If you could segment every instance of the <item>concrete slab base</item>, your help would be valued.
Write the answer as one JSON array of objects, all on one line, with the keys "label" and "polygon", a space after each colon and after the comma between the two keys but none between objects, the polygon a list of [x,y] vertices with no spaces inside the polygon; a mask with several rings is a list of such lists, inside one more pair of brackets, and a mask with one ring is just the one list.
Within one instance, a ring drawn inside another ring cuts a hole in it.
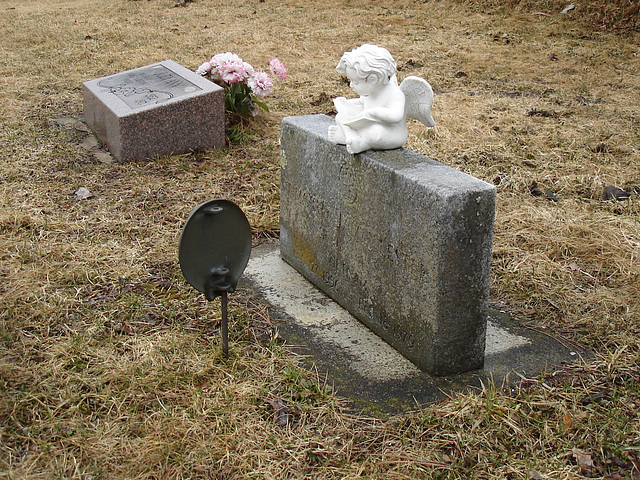
[{"label": "concrete slab base", "polygon": [[272,307],[271,314],[281,335],[292,349],[306,356],[309,363],[315,365],[343,397],[347,398],[355,409],[369,415],[381,417],[414,409],[423,404],[435,401],[454,391],[479,386],[490,379],[501,385],[508,377],[517,380],[519,375],[533,377],[554,366],[573,362],[586,353],[578,347],[564,343],[550,335],[537,332],[520,326],[504,313],[492,309],[488,323],[484,369],[448,377],[434,377],[422,371],[314,286],[295,270],[281,259],[278,244],[270,244],[255,248],[242,279],[245,285],[259,292]]}]

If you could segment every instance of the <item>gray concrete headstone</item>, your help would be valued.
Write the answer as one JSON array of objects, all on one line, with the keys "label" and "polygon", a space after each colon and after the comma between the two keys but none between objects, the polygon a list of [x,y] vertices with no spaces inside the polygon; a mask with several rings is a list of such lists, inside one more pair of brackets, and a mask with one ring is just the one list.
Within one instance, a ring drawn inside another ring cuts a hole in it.
[{"label": "gray concrete headstone", "polygon": [[423,370],[434,375],[449,375],[482,368],[484,359],[496,190],[494,186],[404,148],[385,151],[367,151],[355,156],[349,154],[344,146],[331,144],[327,137],[327,130],[334,120],[324,115],[286,117],[282,122],[281,227],[281,253],[284,259],[314,284]]},{"label": "gray concrete headstone", "polygon": [[186,153],[194,150],[225,147],[224,91],[221,87],[172,61],[161,62],[83,83],[84,113],[86,123],[117,159],[124,162],[148,159],[165,155]]}]

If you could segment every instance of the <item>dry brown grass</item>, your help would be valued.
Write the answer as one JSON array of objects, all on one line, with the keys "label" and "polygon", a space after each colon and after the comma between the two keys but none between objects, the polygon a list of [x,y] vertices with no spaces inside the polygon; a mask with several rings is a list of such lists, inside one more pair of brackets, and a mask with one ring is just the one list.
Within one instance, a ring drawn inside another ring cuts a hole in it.
[{"label": "dry brown grass", "polygon": [[[387,6],[362,0],[300,1],[196,0],[178,8],[173,0],[4,0],[0,5],[0,200],[0,477],[13,479],[316,478],[610,478],[640,477],[640,257],[640,113],[640,57],[636,1],[576,2],[576,11],[560,15],[567,2],[547,0],[454,2],[401,0]],[[342,52],[367,41],[385,45],[397,58],[402,74],[427,77],[437,91],[434,113],[438,126],[429,133],[413,124],[408,147],[497,185],[498,196],[493,269],[493,299],[536,328],[555,331],[595,349],[595,359],[504,387],[491,385],[383,422],[349,414],[316,373],[303,370],[298,359],[275,342],[267,307],[246,290],[231,296],[231,359],[219,356],[219,311],[184,284],[176,260],[179,231],[191,208],[209,198],[228,197],[246,209],[257,241],[278,234],[279,121],[282,116],[330,112],[331,98],[350,92],[333,69]],[[247,141],[227,149],[124,165],[102,164],[80,145],[86,133],[60,124],[56,118],[82,115],[81,82],[169,58],[194,69],[211,54],[230,49],[257,66],[276,55],[289,66],[289,79],[268,100],[272,113],[261,116],[249,131]],[[605,185],[627,189],[628,201],[602,201]],[[72,195],[82,185],[94,194],[85,201]]]}]

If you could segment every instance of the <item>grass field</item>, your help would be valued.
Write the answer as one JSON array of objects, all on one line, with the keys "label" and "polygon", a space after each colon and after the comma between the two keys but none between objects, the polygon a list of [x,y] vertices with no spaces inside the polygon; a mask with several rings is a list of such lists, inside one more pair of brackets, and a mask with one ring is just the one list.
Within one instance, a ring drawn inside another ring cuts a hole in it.
[{"label": "grass field", "polygon": [[[196,0],[182,4],[167,0],[0,0],[0,455],[0,479],[281,479],[318,478],[423,479],[450,478],[511,479],[640,478],[640,39],[637,1],[575,2],[576,9],[561,14],[569,2],[546,0],[503,1],[405,0],[378,3],[361,0]],[[367,41],[387,47],[399,63],[399,78],[414,74],[428,79],[437,93],[432,113],[438,125],[429,132],[413,123],[407,147],[496,185],[498,190],[492,274],[492,300],[525,323],[595,350],[592,360],[554,369],[506,388],[488,384],[481,392],[465,392],[394,418],[378,421],[348,410],[325,382],[278,342],[266,306],[249,291],[241,290],[231,297],[231,357],[220,357],[219,312],[184,282],[177,261],[177,244],[183,221],[198,203],[218,196],[234,200],[248,213],[256,244],[279,233],[279,123],[283,116],[331,112],[333,97],[352,94],[334,68],[342,53]],[[82,82],[169,58],[193,70],[214,53],[233,51],[258,68],[275,56],[287,64],[290,77],[267,99],[270,109],[246,128],[244,140],[227,148],[129,164],[103,163],[82,145],[88,134],[76,120],[82,117]],[[605,187],[617,187],[619,199],[604,199]],[[92,194],[84,200],[73,194],[82,186]]]}]

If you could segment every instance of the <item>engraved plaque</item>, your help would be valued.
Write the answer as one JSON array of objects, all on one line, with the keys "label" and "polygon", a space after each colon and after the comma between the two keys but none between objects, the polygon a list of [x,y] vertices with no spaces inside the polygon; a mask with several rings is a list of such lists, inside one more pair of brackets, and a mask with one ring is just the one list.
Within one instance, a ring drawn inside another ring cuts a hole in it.
[{"label": "engraved plaque", "polygon": [[191,94],[202,89],[171,70],[162,65],[153,65],[104,78],[97,83],[99,87],[104,88],[127,104],[132,109],[163,103],[172,98],[177,98]]}]

